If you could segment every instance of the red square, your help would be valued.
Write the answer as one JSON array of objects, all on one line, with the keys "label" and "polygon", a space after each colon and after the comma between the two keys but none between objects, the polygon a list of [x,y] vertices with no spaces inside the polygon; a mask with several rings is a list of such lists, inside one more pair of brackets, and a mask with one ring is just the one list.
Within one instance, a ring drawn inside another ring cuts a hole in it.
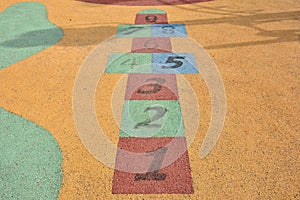
[{"label": "red square", "polygon": [[[171,138],[120,138],[119,143],[119,147],[123,150],[138,153],[153,153],[152,156],[145,156],[145,159],[128,159],[125,153],[117,152],[116,169],[124,168],[133,163],[137,166],[144,165],[146,169],[150,169],[154,165],[164,164],[166,160],[168,160],[174,155],[178,154],[178,155],[171,164],[164,167],[153,172],[139,173],[132,173],[115,170],[114,174],[112,190],[112,194],[189,194],[193,193],[193,184],[192,180],[188,154],[186,146],[186,141],[184,137],[178,138]],[[179,155],[178,152],[182,152]]]},{"label": "red square", "polygon": [[132,44],[132,52],[137,53],[152,53],[167,52],[171,52],[172,50],[170,38],[134,38]]},{"label": "red square", "polygon": [[135,24],[168,24],[167,14],[138,14],[136,15]]},{"label": "red square", "polygon": [[125,100],[177,100],[179,99],[177,86],[176,75],[172,74],[129,74],[127,84],[125,96]]}]

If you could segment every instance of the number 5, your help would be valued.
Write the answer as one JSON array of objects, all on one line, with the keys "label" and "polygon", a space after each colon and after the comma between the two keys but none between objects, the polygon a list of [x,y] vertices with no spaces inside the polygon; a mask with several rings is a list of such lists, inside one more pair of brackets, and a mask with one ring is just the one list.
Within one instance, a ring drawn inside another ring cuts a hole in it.
[{"label": "number 5", "polygon": [[164,63],[173,63],[176,65],[170,66],[164,66],[160,67],[163,69],[167,69],[178,68],[182,66],[184,64],[182,63],[184,62],[180,61],[174,59],[185,59],[185,57],[183,56],[169,56],[167,61]]}]

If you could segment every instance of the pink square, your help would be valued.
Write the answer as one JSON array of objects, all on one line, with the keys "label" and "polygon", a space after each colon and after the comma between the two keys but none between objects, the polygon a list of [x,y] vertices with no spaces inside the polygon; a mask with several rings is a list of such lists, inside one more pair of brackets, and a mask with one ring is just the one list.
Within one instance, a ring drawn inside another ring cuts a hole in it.
[{"label": "pink square", "polygon": [[179,99],[178,94],[178,90],[177,86],[176,75],[172,74],[129,74],[127,84],[125,96],[125,100],[177,100]]},{"label": "pink square", "polygon": [[172,50],[170,38],[134,38],[132,44],[132,52],[139,53],[152,53],[167,52],[171,52]]},{"label": "pink square", "polygon": [[[169,165],[154,172],[138,173],[132,173],[116,170],[114,172],[112,191],[113,194],[189,194],[193,193],[193,185],[189,160],[188,153],[186,149],[186,141],[184,137],[180,138],[175,138],[169,137],[167,138],[120,138],[118,146],[123,150],[137,153],[156,152],[155,155],[146,157],[145,160],[138,160],[134,161],[127,158],[126,155],[118,151],[117,156],[116,169],[121,168],[119,167],[128,165],[128,162],[138,165],[144,165],[147,169],[153,165],[158,164],[167,160],[169,156],[177,152],[172,152],[180,149],[184,151],[179,155],[177,159]],[[167,146],[172,142],[174,142],[174,148]],[[165,148],[165,151],[157,151],[158,149],[162,149]],[[149,158],[151,162],[148,162]]]}]

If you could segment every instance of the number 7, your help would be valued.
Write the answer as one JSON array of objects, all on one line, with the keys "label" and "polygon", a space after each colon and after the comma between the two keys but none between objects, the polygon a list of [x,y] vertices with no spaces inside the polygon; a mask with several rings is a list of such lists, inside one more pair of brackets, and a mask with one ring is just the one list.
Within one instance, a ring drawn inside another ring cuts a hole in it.
[{"label": "number 7", "polygon": [[128,35],[137,31],[144,28],[145,27],[128,27],[128,29],[122,32],[122,34],[127,35]]}]

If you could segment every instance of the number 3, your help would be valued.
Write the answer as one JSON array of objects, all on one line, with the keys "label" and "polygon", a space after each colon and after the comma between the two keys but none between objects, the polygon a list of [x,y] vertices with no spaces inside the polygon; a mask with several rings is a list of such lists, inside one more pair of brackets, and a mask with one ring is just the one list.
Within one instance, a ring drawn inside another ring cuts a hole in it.
[{"label": "number 3", "polygon": [[151,94],[159,92],[161,90],[162,86],[161,84],[165,83],[166,80],[162,78],[151,78],[146,80],[147,81],[153,81],[151,80],[158,82],[156,83],[151,83],[146,85],[146,86],[150,87],[154,87],[153,88],[152,90],[143,90],[142,88],[138,89],[137,93],[142,94]]}]

